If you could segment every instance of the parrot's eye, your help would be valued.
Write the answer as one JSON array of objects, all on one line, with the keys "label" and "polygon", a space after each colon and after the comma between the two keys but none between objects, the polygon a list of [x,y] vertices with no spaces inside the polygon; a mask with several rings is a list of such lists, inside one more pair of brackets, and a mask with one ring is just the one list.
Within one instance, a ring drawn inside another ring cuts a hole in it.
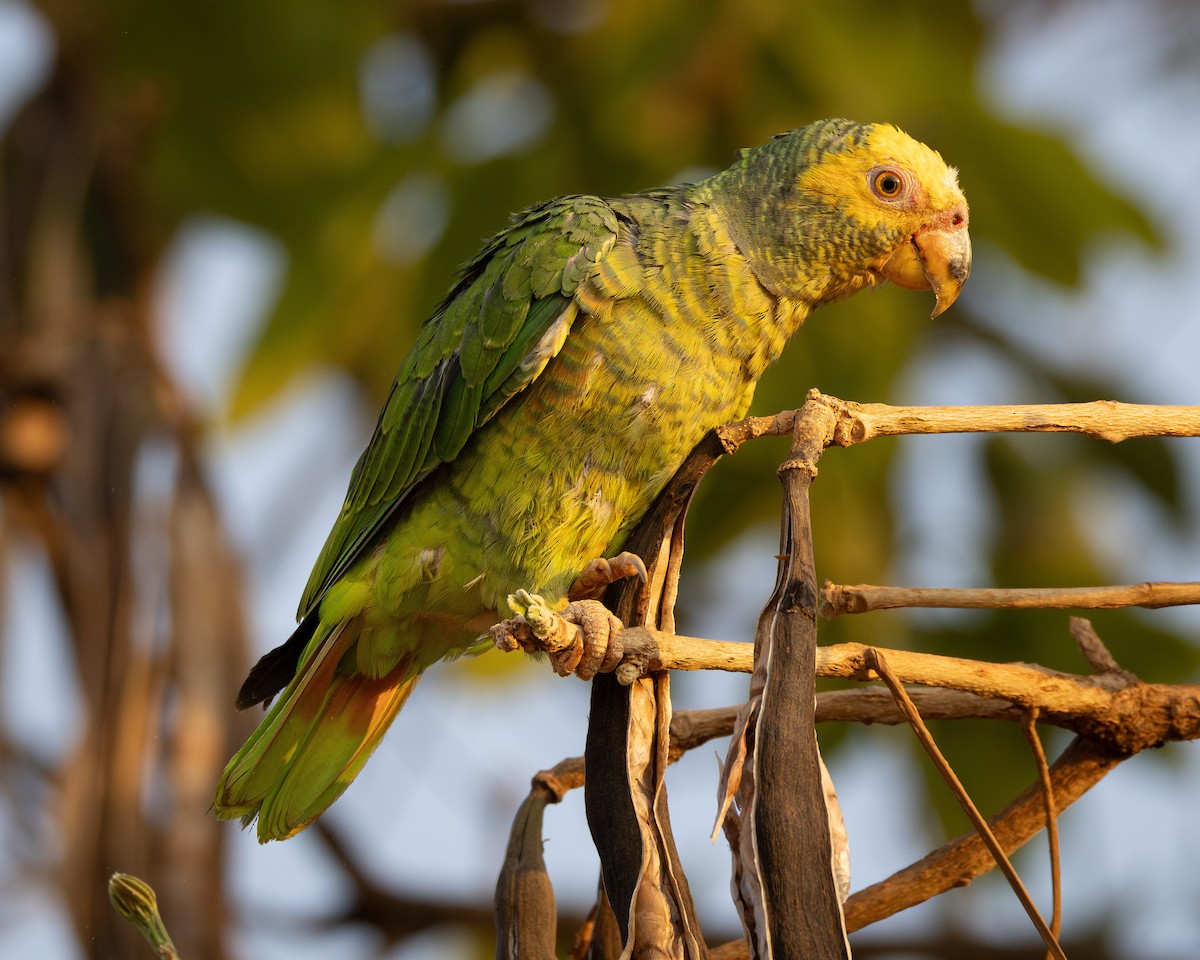
[{"label": "parrot's eye", "polygon": [[896,199],[905,191],[905,179],[901,173],[891,168],[884,168],[871,172],[870,177],[871,187],[874,193],[882,199],[889,200]]}]

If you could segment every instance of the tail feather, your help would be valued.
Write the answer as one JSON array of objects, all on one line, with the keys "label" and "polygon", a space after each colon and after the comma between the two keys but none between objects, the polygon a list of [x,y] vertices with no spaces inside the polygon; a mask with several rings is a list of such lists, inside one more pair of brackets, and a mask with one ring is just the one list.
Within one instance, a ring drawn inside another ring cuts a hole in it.
[{"label": "tail feather", "polygon": [[418,680],[407,657],[382,678],[371,678],[342,667],[343,662],[354,663],[354,657],[345,657],[359,637],[356,621],[319,626],[310,661],[304,664],[254,733],[228,764],[219,783],[214,804],[216,815],[223,818],[241,817],[246,825],[257,817],[259,842],[290,837],[309,824],[344,791],[370,755]]},{"label": "tail feather", "polygon": [[218,785],[214,806],[217,816],[228,819],[240,816],[247,823],[253,819],[271,786],[286,767],[288,753],[319,711],[319,703],[303,710],[296,709],[301,700],[312,701],[315,691],[328,689],[335,668],[351,639],[344,623],[324,627],[324,636],[318,636],[314,654],[290,682],[258,727],[228,763]]},{"label": "tail feather", "polygon": [[261,702],[268,702],[294,678],[301,660],[319,625],[319,617],[314,611],[305,618],[285,643],[267,653],[253,666],[239,691],[236,701],[237,709],[242,710]]},{"label": "tail feather", "polygon": [[305,739],[290,759],[287,771],[264,800],[258,814],[258,834],[260,841],[290,837],[307,825],[336,800],[356,776],[380,742],[383,735],[417,683],[419,675],[409,677],[407,666],[401,666],[384,678],[373,679],[359,674],[336,681],[329,695],[323,722],[310,727]]}]

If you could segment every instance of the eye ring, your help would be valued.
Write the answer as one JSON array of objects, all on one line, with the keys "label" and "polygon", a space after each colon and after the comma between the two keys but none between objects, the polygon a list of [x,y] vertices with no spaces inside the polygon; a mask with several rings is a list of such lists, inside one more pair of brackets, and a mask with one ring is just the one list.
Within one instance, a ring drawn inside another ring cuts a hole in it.
[{"label": "eye ring", "polygon": [[907,181],[903,173],[893,168],[885,167],[873,170],[869,175],[870,186],[873,193],[879,198],[886,201],[896,200],[906,192]]}]

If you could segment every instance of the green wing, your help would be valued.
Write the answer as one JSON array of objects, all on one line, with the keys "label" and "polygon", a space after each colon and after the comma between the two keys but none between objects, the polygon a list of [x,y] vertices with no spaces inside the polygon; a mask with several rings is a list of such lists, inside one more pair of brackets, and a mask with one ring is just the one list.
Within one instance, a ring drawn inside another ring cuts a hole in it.
[{"label": "green wing", "polygon": [[562,346],[579,309],[573,297],[582,281],[613,244],[619,227],[616,213],[600,198],[579,196],[559,198],[526,211],[506,230],[495,236],[464,266],[452,290],[422,328],[417,341],[394,382],[371,439],[352,473],[345,503],[315,565],[300,603],[298,618],[303,618],[316,606],[330,585],[347,569],[415,485],[439,465],[454,460],[477,428],[487,422],[508,400],[532,383]]}]

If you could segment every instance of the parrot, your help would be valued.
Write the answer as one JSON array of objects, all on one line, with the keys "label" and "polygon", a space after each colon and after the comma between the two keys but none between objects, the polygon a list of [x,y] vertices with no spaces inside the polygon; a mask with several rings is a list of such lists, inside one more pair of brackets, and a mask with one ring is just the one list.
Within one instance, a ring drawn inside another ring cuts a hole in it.
[{"label": "parrot", "polygon": [[259,842],[290,837],[311,823],[339,797],[364,766],[427,667],[476,648],[517,585],[564,606],[572,584],[591,560],[613,555],[705,432],[746,415],[758,379],[815,308],[889,280],[907,289],[933,290],[936,317],[956,300],[972,266],[967,204],[956,173],[937,152],[889,124],[830,119],[795,129],[741,152],[730,168],[705,179],[613,198],[578,195],[549,200],[519,214],[460,269],[448,293],[422,327],[391,388],[368,444],[352,471],[346,498],[300,599],[295,633],[255,664],[236,698],[239,710],[264,702],[270,711],[223,771],[213,805],[217,817],[256,823]]}]

